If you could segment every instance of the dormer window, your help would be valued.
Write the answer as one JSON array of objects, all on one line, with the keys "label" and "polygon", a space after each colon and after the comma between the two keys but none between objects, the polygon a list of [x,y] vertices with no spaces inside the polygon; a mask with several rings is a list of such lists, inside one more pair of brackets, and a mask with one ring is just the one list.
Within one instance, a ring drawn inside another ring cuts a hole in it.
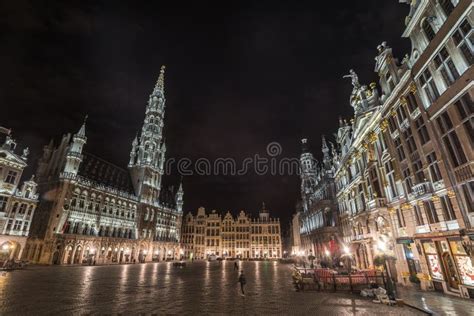
[{"label": "dormer window", "polygon": [[432,41],[434,39],[435,35],[435,33],[432,27],[427,18],[425,18],[421,24],[421,27],[425,35],[429,41]]}]

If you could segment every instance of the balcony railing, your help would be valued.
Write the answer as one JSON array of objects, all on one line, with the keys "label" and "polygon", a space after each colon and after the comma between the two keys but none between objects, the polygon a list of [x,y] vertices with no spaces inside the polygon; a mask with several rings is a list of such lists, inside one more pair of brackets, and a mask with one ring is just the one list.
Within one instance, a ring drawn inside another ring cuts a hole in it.
[{"label": "balcony railing", "polygon": [[408,121],[408,119],[403,120],[400,124],[400,129],[402,132],[410,127],[410,125]]},{"label": "balcony railing", "polygon": [[456,177],[457,181],[461,182],[469,180],[473,178],[474,174],[473,169],[474,167],[474,163],[471,162],[471,163],[460,166],[454,169],[456,170],[454,170]]},{"label": "balcony railing", "polygon": [[417,184],[412,187],[413,194],[415,198],[421,197],[422,196],[433,192],[433,189],[430,182],[424,182]]},{"label": "balcony railing", "polygon": [[368,207],[370,210],[383,207],[386,207],[386,199],[384,198],[376,198],[374,199],[369,201],[368,203]]},{"label": "balcony railing", "polygon": [[416,226],[416,232],[417,234],[426,233],[430,232],[430,226],[427,224],[423,224],[425,225]]},{"label": "balcony railing", "polygon": [[433,183],[433,189],[436,191],[441,190],[445,188],[444,182],[443,180],[439,180],[439,181]]},{"label": "balcony railing", "polygon": [[410,116],[412,120],[415,120],[421,113],[419,108],[417,108],[412,112],[411,111]]}]

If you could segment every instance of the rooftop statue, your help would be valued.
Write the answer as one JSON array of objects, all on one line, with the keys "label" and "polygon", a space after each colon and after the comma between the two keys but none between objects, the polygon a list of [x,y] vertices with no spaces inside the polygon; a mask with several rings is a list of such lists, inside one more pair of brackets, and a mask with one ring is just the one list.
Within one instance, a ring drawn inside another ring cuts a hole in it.
[{"label": "rooftop statue", "polygon": [[351,82],[354,88],[354,89],[359,88],[360,88],[360,84],[359,81],[358,76],[353,69],[350,69],[348,75],[344,75],[343,78],[351,78]]}]

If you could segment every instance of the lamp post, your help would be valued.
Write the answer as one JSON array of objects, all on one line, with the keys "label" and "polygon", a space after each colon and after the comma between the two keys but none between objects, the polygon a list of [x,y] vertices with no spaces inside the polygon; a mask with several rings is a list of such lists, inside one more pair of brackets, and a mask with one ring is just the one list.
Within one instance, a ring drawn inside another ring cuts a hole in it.
[{"label": "lamp post", "polygon": [[387,291],[387,295],[388,295],[390,299],[395,299],[395,295],[394,286],[387,263],[387,258],[390,258],[387,254],[387,245],[385,241],[379,240],[377,244],[377,247],[379,251],[380,251],[382,255],[381,255],[383,263],[383,268],[384,270],[387,274],[387,285],[386,283]]},{"label": "lamp post", "polygon": [[310,260],[310,268],[313,269],[314,267],[314,261],[315,257],[312,253],[312,249],[309,250],[308,260]]},{"label": "lamp post", "polygon": [[348,246],[344,245],[343,248],[343,253],[342,258],[344,259],[344,263],[346,266],[348,274],[350,274],[352,271],[352,255]]}]

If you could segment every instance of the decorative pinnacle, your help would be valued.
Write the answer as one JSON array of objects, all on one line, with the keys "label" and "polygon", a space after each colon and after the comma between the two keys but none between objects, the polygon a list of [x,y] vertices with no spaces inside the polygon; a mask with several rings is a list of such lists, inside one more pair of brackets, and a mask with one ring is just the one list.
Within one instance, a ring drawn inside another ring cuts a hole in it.
[{"label": "decorative pinnacle", "polygon": [[77,134],[77,136],[85,137],[85,127],[88,116],[87,113],[84,118],[83,124],[82,125],[80,129]]},{"label": "decorative pinnacle", "polygon": [[301,139],[302,148],[302,152],[304,153],[308,152],[308,145],[307,143],[308,139],[306,138],[302,138],[304,139]]},{"label": "decorative pinnacle", "polygon": [[160,70],[160,74],[157,81],[156,85],[156,89],[161,90],[159,91],[164,92],[164,75],[166,67],[165,65],[162,65]]},{"label": "decorative pinnacle", "polygon": [[325,137],[325,135],[322,135],[322,146],[323,150],[328,148]]}]

